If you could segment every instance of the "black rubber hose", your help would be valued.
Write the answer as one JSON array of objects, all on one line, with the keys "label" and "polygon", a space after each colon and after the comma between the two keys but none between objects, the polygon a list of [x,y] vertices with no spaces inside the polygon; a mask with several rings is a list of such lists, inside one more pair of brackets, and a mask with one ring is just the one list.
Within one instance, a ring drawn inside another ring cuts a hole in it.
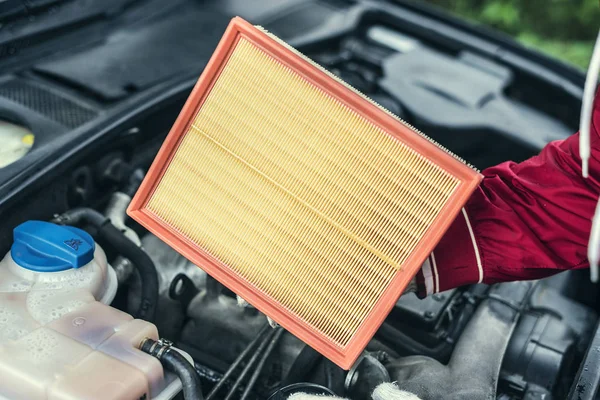
[{"label": "black rubber hose", "polygon": [[220,373],[204,365],[200,364],[197,361],[195,364],[195,368],[198,373],[203,381],[207,381],[212,384],[216,384],[221,380],[223,375]]},{"label": "black rubber hose", "polygon": [[128,259],[138,271],[141,279],[141,302],[138,310],[132,314],[137,318],[143,319],[150,322],[154,322],[158,298],[159,285],[157,272],[154,263],[148,255],[139,247],[129,239],[107,219],[104,215],[90,208],[76,208],[66,212],[51,221],[55,223],[70,225],[81,225],[85,223],[92,225],[98,230],[97,235],[102,239],[113,247],[119,254]]},{"label": "black rubber hose", "polygon": [[158,296],[159,287],[158,276],[154,263],[147,253],[130,240],[118,229],[110,223],[105,223],[98,231],[98,235],[108,243],[113,246],[116,251],[132,263],[139,273],[141,280],[141,303],[134,317],[153,322],[155,318]]},{"label": "black rubber hose", "polygon": [[284,331],[283,329],[278,327],[268,346],[264,352],[257,365],[247,385],[240,398],[240,400],[247,400],[249,397],[251,392],[263,371],[266,362],[270,356]]},{"label": "black rubber hose", "polygon": [[143,169],[136,169],[130,176],[127,185],[123,188],[122,192],[130,197],[134,197],[135,194],[139,188],[145,176]]},{"label": "black rubber hose", "polygon": [[263,327],[258,334],[246,348],[240,354],[225,373],[222,378],[220,382],[212,388],[211,392],[207,396],[207,400],[216,399],[216,396],[221,387],[223,387],[228,380],[233,374],[237,368],[237,367],[241,365],[247,355],[249,355],[254,348],[257,344],[261,344],[270,338],[268,334],[272,329],[267,322]]},{"label": "black rubber hose", "polygon": [[298,382],[303,382],[307,380],[309,374],[313,372],[316,367],[323,357],[319,353],[309,346],[305,345],[297,356],[284,380],[281,382],[281,386],[285,387]]},{"label": "black rubber hose", "polygon": [[81,225],[85,223],[92,225],[97,228],[98,228],[105,224],[109,220],[104,215],[97,211],[90,208],[75,208],[68,211],[53,219],[51,222],[59,224],[68,225]]},{"label": "black rubber hose", "polygon": [[345,390],[345,381],[346,373],[340,368],[327,359],[325,358],[323,366],[325,376],[326,386],[335,393],[340,396],[344,394]]},{"label": "black rubber hose", "polygon": [[176,374],[181,381],[183,389],[183,395],[185,400],[203,400],[203,398],[200,376],[194,367],[183,355],[169,347],[161,344],[151,339],[147,339],[142,343],[141,350],[157,358],[167,370]]},{"label": "black rubber hose", "polygon": [[236,392],[243,382],[245,378],[248,374],[254,367],[255,370],[255,364],[275,334],[275,330],[271,330],[267,335],[266,340],[260,343],[255,353],[251,357],[247,364],[243,369],[226,396],[224,400],[231,400],[235,396]]}]

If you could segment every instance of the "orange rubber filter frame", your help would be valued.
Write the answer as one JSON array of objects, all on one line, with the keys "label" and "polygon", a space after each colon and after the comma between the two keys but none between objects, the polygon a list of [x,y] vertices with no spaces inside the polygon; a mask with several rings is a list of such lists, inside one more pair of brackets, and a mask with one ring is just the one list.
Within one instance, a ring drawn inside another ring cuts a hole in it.
[{"label": "orange rubber filter frame", "polygon": [[239,18],[233,18],[128,209],[129,215],[199,267],[307,344],[347,371],[353,364],[482,178],[480,173],[271,34]]}]

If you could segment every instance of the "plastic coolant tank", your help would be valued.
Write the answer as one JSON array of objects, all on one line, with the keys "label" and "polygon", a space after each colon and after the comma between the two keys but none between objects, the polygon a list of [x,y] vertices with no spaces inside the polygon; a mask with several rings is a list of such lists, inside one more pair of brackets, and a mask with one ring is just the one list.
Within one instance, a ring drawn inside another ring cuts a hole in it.
[{"label": "plastic coolant tank", "polygon": [[173,377],[165,377],[159,361],[137,349],[143,338],[158,339],[157,329],[153,324],[140,320],[109,306],[116,293],[117,286],[116,275],[107,262],[104,252],[86,232],[76,228],[60,226],[40,221],[28,221],[14,229],[14,242],[11,250],[0,263],[0,400],[37,399],[65,400],[86,399],[170,399],[179,391],[181,383]]}]

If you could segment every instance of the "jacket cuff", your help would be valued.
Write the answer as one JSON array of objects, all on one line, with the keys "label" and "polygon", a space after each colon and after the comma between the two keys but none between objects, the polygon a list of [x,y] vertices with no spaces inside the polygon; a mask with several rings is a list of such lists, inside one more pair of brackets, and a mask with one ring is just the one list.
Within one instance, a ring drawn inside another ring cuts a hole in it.
[{"label": "jacket cuff", "polygon": [[417,295],[421,297],[469,284],[481,283],[484,278],[482,259],[467,211],[463,208],[444,235],[434,250],[426,260],[416,277],[418,287]]}]

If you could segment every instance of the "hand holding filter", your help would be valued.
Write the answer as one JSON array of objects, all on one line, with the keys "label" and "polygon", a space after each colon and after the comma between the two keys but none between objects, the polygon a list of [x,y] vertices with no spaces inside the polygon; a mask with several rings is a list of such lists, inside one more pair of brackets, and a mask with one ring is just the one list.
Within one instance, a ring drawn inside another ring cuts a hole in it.
[{"label": "hand holding filter", "polygon": [[[398,387],[391,383],[385,383],[378,386],[374,391],[372,395],[372,400],[420,400],[419,396],[398,389]],[[288,400],[345,400],[341,398],[332,396],[315,395],[300,393],[289,396]]]}]

